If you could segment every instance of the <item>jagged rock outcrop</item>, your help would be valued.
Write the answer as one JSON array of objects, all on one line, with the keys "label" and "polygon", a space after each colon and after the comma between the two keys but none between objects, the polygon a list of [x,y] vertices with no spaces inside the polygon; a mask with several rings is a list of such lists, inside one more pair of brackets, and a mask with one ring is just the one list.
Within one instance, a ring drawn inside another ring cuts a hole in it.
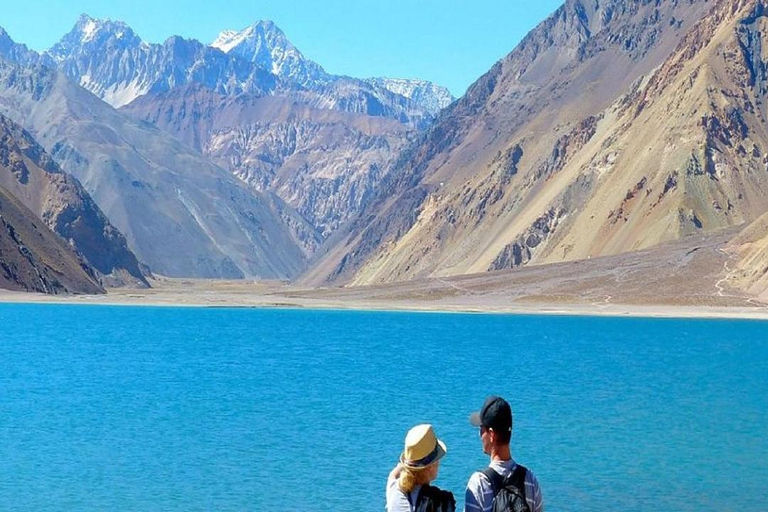
[{"label": "jagged rock outcrop", "polygon": [[[581,259],[642,249],[695,232],[715,230],[754,219],[768,209],[766,97],[761,84],[765,66],[760,35],[764,31],[763,3],[758,1],[568,1],[447,109],[395,169],[389,187],[384,187],[337,246],[325,247],[325,256],[305,277],[306,283],[337,281],[361,284],[486,271],[493,268]],[[518,147],[523,148],[517,159],[510,158]],[[406,207],[410,215],[398,215]]]},{"label": "jagged rock outcrop", "polygon": [[83,293],[92,294],[105,292],[88,266],[64,240],[49,229],[29,210],[4,188],[0,185],[0,288],[13,290],[46,293],[50,294]]},{"label": "jagged rock outcrop", "polygon": [[0,114],[0,185],[40,218],[46,226],[71,244],[95,271],[102,283],[108,286],[124,285],[145,286],[149,285],[135,256],[128,248],[126,240],[120,232],[112,226],[82,186],[73,176],[63,173],[50,156],[18,125]]}]

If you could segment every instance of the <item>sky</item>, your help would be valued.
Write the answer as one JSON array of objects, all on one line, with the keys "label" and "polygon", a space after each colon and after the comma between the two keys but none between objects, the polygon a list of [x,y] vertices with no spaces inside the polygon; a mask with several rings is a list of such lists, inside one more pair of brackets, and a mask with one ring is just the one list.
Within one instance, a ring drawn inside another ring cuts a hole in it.
[{"label": "sky", "polygon": [[131,0],[122,2],[99,0],[25,0],[5,3],[0,11],[0,24],[14,40],[39,51],[49,48],[73,27],[82,12],[94,17],[125,21],[145,41],[158,44],[173,35],[197,39],[205,43],[211,43],[220,31],[227,29],[241,29],[257,20],[273,20],[301,52],[331,73],[363,78],[376,76],[426,79],[447,87],[455,96],[459,96],[497,61],[512,50],[525,34],[558,8],[563,0],[383,0],[379,1],[359,0]]}]

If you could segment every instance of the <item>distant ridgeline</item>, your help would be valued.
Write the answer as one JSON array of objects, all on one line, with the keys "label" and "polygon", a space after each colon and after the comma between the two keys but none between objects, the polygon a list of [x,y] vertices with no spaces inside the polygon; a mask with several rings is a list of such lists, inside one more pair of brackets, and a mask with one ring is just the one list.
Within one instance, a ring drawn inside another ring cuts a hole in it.
[{"label": "distant ridgeline", "polygon": [[[641,2],[568,0],[455,101],[444,88],[419,80],[357,79],[332,75],[302,55],[272,22],[258,22],[241,31],[223,31],[211,46],[173,36],[162,44],[147,44],[123,23],[81,17],[72,31],[41,55],[0,35],[0,110],[30,132],[64,171],[77,177],[137,259],[161,275],[190,277],[294,279],[306,284],[370,284],[483,272],[604,256],[651,248],[663,242],[755,222],[728,247],[740,260],[729,284],[759,294],[768,286],[766,254],[768,198],[768,61],[761,45],[768,11],[762,1],[712,0]],[[88,261],[95,259],[71,239]]]}]

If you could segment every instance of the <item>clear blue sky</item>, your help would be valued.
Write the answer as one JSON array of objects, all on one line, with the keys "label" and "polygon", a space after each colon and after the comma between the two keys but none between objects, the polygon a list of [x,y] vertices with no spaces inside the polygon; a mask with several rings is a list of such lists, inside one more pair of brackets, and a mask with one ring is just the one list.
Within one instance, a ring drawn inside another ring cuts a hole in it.
[{"label": "clear blue sky", "polygon": [[459,96],[496,61],[511,51],[524,35],[558,7],[563,0],[382,0],[378,1],[360,0],[137,0],[108,2],[103,0],[21,0],[4,2],[0,12],[0,26],[6,29],[14,40],[39,51],[46,49],[72,28],[80,14],[125,21],[147,42],[161,42],[171,35],[178,35],[208,43],[223,29],[240,29],[257,20],[271,19],[283,30],[300,51],[332,73],[361,77],[379,76],[427,79],[448,87],[454,95]]}]

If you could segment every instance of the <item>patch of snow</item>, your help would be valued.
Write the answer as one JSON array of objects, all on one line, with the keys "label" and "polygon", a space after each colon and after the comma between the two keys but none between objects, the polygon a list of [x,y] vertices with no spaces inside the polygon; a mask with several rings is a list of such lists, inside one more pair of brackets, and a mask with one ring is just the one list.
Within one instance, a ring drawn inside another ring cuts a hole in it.
[{"label": "patch of snow", "polygon": [[137,81],[133,81],[126,84],[117,84],[111,89],[105,91],[100,95],[104,101],[108,103],[115,108],[119,108],[128,104],[137,98],[148,93],[150,87],[145,83],[141,83]]},{"label": "patch of snow", "polygon": [[82,34],[81,39],[82,42],[88,42],[92,40],[96,34],[99,27],[95,20],[91,19],[88,19],[83,26],[81,30]]},{"label": "patch of snow", "polygon": [[219,49],[225,53],[229,53],[234,48],[240,44],[246,39],[247,35],[245,34],[246,30],[240,32],[233,30],[223,30],[218,36],[210,45],[211,47]]}]

